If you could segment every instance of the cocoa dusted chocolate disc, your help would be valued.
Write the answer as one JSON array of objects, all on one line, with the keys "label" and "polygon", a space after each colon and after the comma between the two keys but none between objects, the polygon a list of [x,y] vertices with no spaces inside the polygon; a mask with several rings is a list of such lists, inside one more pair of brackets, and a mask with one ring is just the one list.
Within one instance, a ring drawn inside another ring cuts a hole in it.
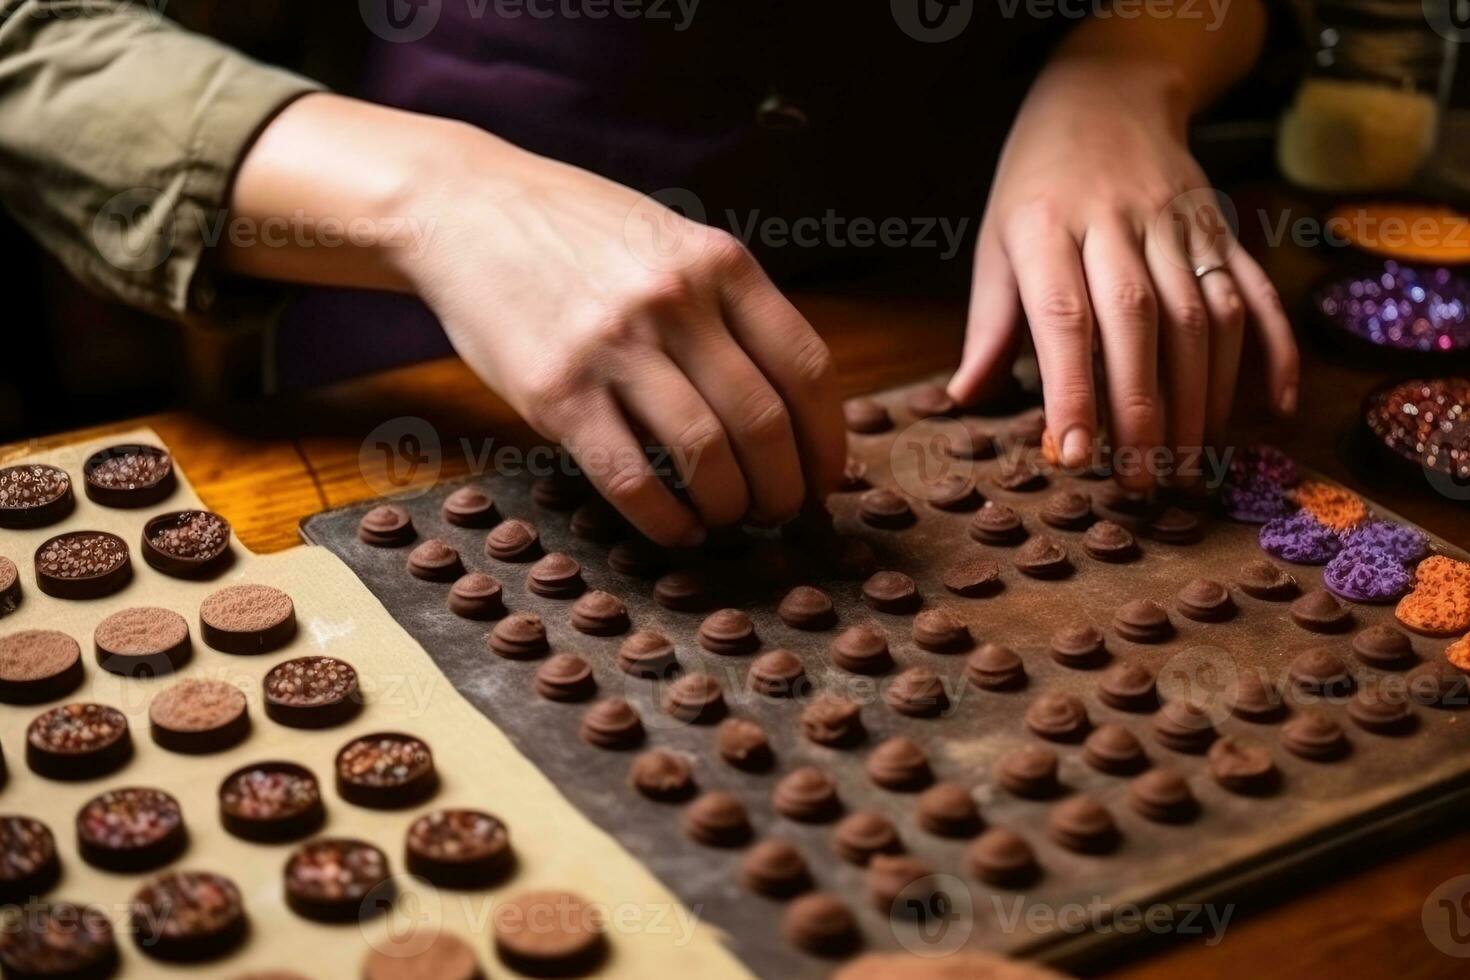
[{"label": "cocoa dusted chocolate disc", "polygon": [[661,576],[655,583],[652,596],[660,606],[674,611],[697,612],[708,608],[711,602],[709,586],[703,576],[696,572],[687,570],[677,570]]},{"label": "cocoa dusted chocolate disc", "polygon": [[1248,561],[1237,571],[1235,582],[1242,592],[1254,598],[1269,601],[1281,601],[1295,597],[1299,591],[1296,579],[1290,572],[1268,559],[1261,558]]},{"label": "cocoa dusted chocolate disc", "polygon": [[1303,629],[1319,633],[1337,633],[1350,629],[1354,618],[1352,612],[1326,590],[1318,589],[1307,593],[1291,603],[1290,612],[1292,620]]},{"label": "cocoa dusted chocolate disc", "polygon": [[432,753],[427,744],[418,738],[400,733],[386,732],[364,735],[352,740],[338,752],[335,762],[337,794],[351,804],[377,809],[398,809],[414,805],[431,797],[437,790],[439,781]]},{"label": "cocoa dusted chocolate disc", "polygon": [[716,746],[721,758],[735,768],[751,772],[760,772],[769,769],[774,764],[774,754],[765,730],[756,722],[743,718],[728,718],[720,723],[716,732]]},{"label": "cocoa dusted chocolate disc", "polygon": [[1167,611],[1161,604],[1149,599],[1136,599],[1123,604],[1115,613],[1113,625],[1116,632],[1125,639],[1138,643],[1160,643],[1173,636],[1174,628]]},{"label": "cocoa dusted chocolate disc", "polygon": [[1470,677],[1444,659],[1432,659],[1411,670],[1407,677],[1408,694],[1416,704],[1447,710],[1461,710],[1470,705]]},{"label": "cocoa dusted chocolate disc", "polygon": [[[364,958],[361,974],[362,980],[483,980],[484,976],[475,951],[466,941],[448,932],[440,932],[437,927],[425,927],[423,933],[413,928],[403,933],[392,933],[383,947],[371,949]],[[235,980],[297,980],[292,977],[268,977],[252,974]]]},{"label": "cocoa dusted chocolate disc", "polygon": [[142,678],[159,676],[179,670],[191,658],[192,648],[187,620],[171,610],[155,607],[135,607],[121,610],[106,617],[96,627],[94,633],[94,648],[97,665],[107,671],[121,676]]},{"label": "cocoa dusted chocolate disc", "polygon": [[0,904],[21,905],[35,900],[53,887],[60,877],[61,867],[53,835],[48,827],[40,821],[26,816],[0,815]]},{"label": "cocoa dusted chocolate disc", "polygon": [[344,838],[324,838],[307,842],[294,851],[286,863],[283,876],[286,905],[296,914],[311,920],[325,922],[353,922],[381,912],[386,907],[394,892],[388,859],[380,849],[366,841]]},{"label": "cocoa dusted chocolate disc", "polygon": [[1051,580],[1065,577],[1071,573],[1072,565],[1066,549],[1058,542],[1046,535],[1035,535],[1022,544],[1015,553],[1014,563],[1017,570],[1030,577],[1038,579]]},{"label": "cocoa dusted chocolate disc", "polygon": [[510,518],[501,522],[486,535],[485,552],[490,557],[503,562],[520,563],[533,561],[542,555],[539,533],[533,524],[522,519]]},{"label": "cocoa dusted chocolate disc", "polygon": [[438,888],[475,889],[490,886],[504,877],[514,861],[508,829],[502,821],[493,815],[474,809],[444,809],[433,811],[418,818],[408,827],[405,843],[405,866],[409,874],[420,876]]},{"label": "cocoa dusted chocolate disc", "polygon": [[31,463],[7,467],[0,469],[0,527],[12,529],[26,529],[46,526],[59,522],[71,514],[76,506],[71,477],[64,470],[45,464]]},{"label": "cocoa dusted chocolate disc", "polygon": [[223,751],[240,743],[249,734],[251,725],[244,693],[234,684],[220,679],[186,677],[158,693],[149,705],[150,734],[154,743],[167,750],[187,754],[204,754]]},{"label": "cocoa dusted chocolate disc", "polygon": [[1136,736],[1124,726],[1114,723],[1098,726],[1085,740],[1083,748],[1083,759],[1093,768],[1106,773],[1123,775],[1136,772],[1147,766],[1148,760],[1142,745]]},{"label": "cocoa dusted chocolate disc", "polygon": [[848,455],[836,489],[840,492],[848,493],[868,489],[871,485],[867,478],[868,469],[866,464],[861,459]]},{"label": "cocoa dusted chocolate disc", "polygon": [[455,526],[470,528],[488,528],[499,522],[500,516],[492,496],[481,487],[466,485],[458,488],[446,497],[441,506],[441,514],[446,522]]},{"label": "cocoa dusted chocolate disc", "polygon": [[1183,545],[1198,542],[1203,537],[1199,517],[1179,507],[1167,507],[1150,521],[1147,527],[1150,538],[1170,544]]},{"label": "cocoa dusted chocolate disc", "polygon": [[715,847],[741,847],[750,839],[752,831],[745,806],[731,793],[723,791],[708,791],[697,797],[683,809],[682,823],[686,836],[698,843]]},{"label": "cocoa dusted chocolate disc", "polygon": [[507,659],[518,660],[534,659],[546,653],[549,647],[545,626],[540,616],[530,612],[514,612],[499,621],[487,636],[487,646],[494,653]]},{"label": "cocoa dusted chocolate disc", "polygon": [[1155,767],[1129,781],[1128,800],[1134,811],[1149,820],[1161,823],[1182,823],[1193,819],[1199,811],[1199,805],[1186,779],[1176,771],[1167,768]]},{"label": "cocoa dusted chocolate disc", "polygon": [[520,894],[500,903],[496,908],[492,920],[495,949],[501,960],[513,970],[531,976],[581,976],[595,971],[608,955],[608,943],[605,932],[605,914],[600,908],[575,893],[563,891],[540,891]]},{"label": "cocoa dusted chocolate disc", "polygon": [[903,529],[915,523],[916,517],[907,500],[897,492],[887,488],[880,487],[866,491],[859,500],[859,516],[864,523],[879,529]]},{"label": "cocoa dusted chocolate disc", "polygon": [[993,643],[985,643],[966,659],[966,678],[972,684],[984,690],[1001,691],[1018,689],[1026,684],[1026,672],[1021,658],[1008,647]]},{"label": "cocoa dusted chocolate disc", "polygon": [[937,836],[955,838],[964,838],[972,836],[979,830],[982,822],[978,806],[968,789],[955,783],[940,782],[922,792],[916,802],[916,820],[921,829]]},{"label": "cocoa dusted chocolate disc", "polygon": [[760,643],[750,616],[739,609],[727,608],[715,611],[705,618],[698,631],[698,641],[701,647],[713,653],[725,655],[743,655],[754,651]]},{"label": "cocoa dusted chocolate disc", "polygon": [[849,431],[861,434],[874,434],[890,430],[893,425],[892,418],[886,407],[872,398],[861,397],[850,399],[844,403],[844,418]]},{"label": "cocoa dusted chocolate disc", "polygon": [[1192,754],[1203,754],[1215,739],[1217,734],[1213,721],[1207,712],[1196,703],[1180,700],[1166,702],[1154,719],[1153,732],[1155,739],[1163,746],[1177,752]]},{"label": "cocoa dusted chocolate disc", "polygon": [[938,716],[948,710],[950,701],[942,679],[932,670],[926,667],[917,666],[904,669],[886,685],[883,691],[884,702],[895,712],[909,717],[926,718]]},{"label": "cocoa dusted chocolate disc", "polygon": [[351,665],[337,658],[321,655],[312,655],[282,662],[271,669],[262,681],[265,715],[279,724],[302,729],[318,729],[338,726],[356,716],[363,704],[357,672]]},{"label": "cocoa dusted chocolate disc", "polygon": [[828,892],[813,892],[792,899],[782,916],[781,929],[783,937],[791,945],[810,954],[832,957],[842,956],[856,947],[862,939],[857,922],[851,911],[840,899]]},{"label": "cocoa dusted chocolate disc", "polygon": [[1126,489],[1117,483],[1111,481],[1101,485],[1095,497],[1095,509],[1104,516],[1134,526],[1150,517],[1155,511],[1155,506],[1150,494]]},{"label": "cocoa dusted chocolate disc", "polygon": [[921,600],[917,587],[912,578],[902,572],[883,570],[874,573],[863,583],[862,592],[865,603],[871,608],[877,611],[896,614],[907,614],[917,610]]},{"label": "cocoa dusted chocolate disc", "polygon": [[903,845],[892,822],[882,814],[869,810],[858,810],[842,818],[834,827],[832,836],[834,850],[843,860],[858,866],[866,866],[875,854],[894,854],[903,852]]},{"label": "cocoa dusted chocolate disc", "polygon": [[1061,490],[1051,495],[1045,502],[1040,512],[1041,521],[1055,528],[1066,530],[1081,530],[1092,522],[1091,498],[1087,494],[1069,490]]},{"label": "cocoa dusted chocolate disc", "polygon": [[803,766],[793,770],[778,781],[772,793],[772,804],[777,813],[790,819],[810,823],[825,822],[839,815],[842,808],[835,782],[825,771],[814,766]]},{"label": "cocoa dusted chocolate disc", "polygon": [[924,384],[913,389],[906,398],[905,404],[910,413],[919,419],[954,415],[957,405],[943,387],[937,384]]},{"label": "cocoa dusted chocolate disc", "polygon": [[1059,759],[1056,752],[1049,747],[1038,745],[1025,745],[1001,757],[995,768],[995,778],[1002,787],[1020,797],[1031,799],[1045,799],[1057,795],[1061,788],[1058,778]]},{"label": "cocoa dusted chocolate disc", "polygon": [[970,598],[984,597],[998,592],[1002,587],[999,564],[984,558],[961,558],[944,572],[942,582],[946,589],[958,595]]},{"label": "cocoa dusted chocolate disc", "polygon": [[146,522],[141,539],[140,551],[146,563],[159,572],[178,578],[201,578],[214,574],[226,563],[230,546],[231,528],[228,522],[218,515],[206,510],[184,510],[155,516]]},{"label": "cocoa dusted chocolate disc", "polygon": [[1406,694],[1396,685],[1386,684],[1380,680],[1362,686],[1350,702],[1347,709],[1348,716],[1358,727],[1373,733],[1383,735],[1396,735],[1408,733],[1414,727],[1416,719],[1409,707]]},{"label": "cocoa dusted chocolate disc", "polygon": [[1053,660],[1066,667],[1077,669],[1087,669],[1097,667],[1108,659],[1105,640],[1101,632],[1088,623],[1074,623],[1063,626],[1053,633],[1050,640],[1050,650]]},{"label": "cocoa dusted chocolate disc", "polygon": [[595,747],[614,750],[632,747],[640,743],[644,736],[644,728],[638,712],[628,701],[619,697],[612,697],[596,701],[585,711],[580,722],[579,732],[582,739]]},{"label": "cocoa dusted chocolate disc", "polygon": [[167,864],[181,854],[187,843],[187,833],[181,808],[176,798],[161,790],[143,787],[128,787],[107,791],[91,799],[79,809],[75,822],[79,855],[89,864],[105,870],[131,873],[152,870]]},{"label": "cocoa dusted chocolate disc", "polygon": [[842,537],[837,542],[834,562],[835,572],[846,580],[864,580],[878,570],[878,562],[872,547],[860,539],[849,537]]},{"label": "cocoa dusted chocolate disc", "polygon": [[590,491],[589,484],[580,472],[571,472],[566,469],[556,469],[546,475],[536,477],[532,482],[531,489],[532,500],[538,506],[557,511],[570,512],[585,499]]},{"label": "cocoa dusted chocolate disc", "polygon": [[962,512],[971,511],[979,507],[983,501],[972,480],[958,473],[952,473],[944,476],[926,486],[924,495],[927,503],[934,509],[950,512]]},{"label": "cocoa dusted chocolate disc", "polygon": [[200,636],[208,646],[221,652],[250,655],[272,652],[286,645],[296,635],[297,623],[293,601],[287,593],[271,586],[255,584],[238,584],[225,587],[209,595],[199,606]]},{"label": "cocoa dusted chocolate disc", "polygon": [[790,697],[801,696],[811,689],[811,684],[805,673],[802,661],[789,651],[782,649],[775,649],[762,654],[752,662],[747,675],[747,684],[754,691],[772,697]]},{"label": "cocoa dusted chocolate disc", "polygon": [[867,866],[866,881],[871,903],[880,913],[897,918],[922,917],[930,906],[929,899],[935,897],[934,869],[926,860],[906,854],[875,854]]},{"label": "cocoa dusted chocolate disc", "polygon": [[1255,739],[1226,735],[1217,740],[1209,749],[1208,762],[1211,775],[1218,784],[1231,792],[1243,795],[1263,795],[1273,792],[1279,784],[1280,775],[1267,747]]},{"label": "cocoa dusted chocolate disc", "polygon": [[641,536],[634,536],[613,545],[608,551],[608,565],[617,573],[642,578],[650,578],[661,574],[667,566],[667,556],[661,548]]},{"label": "cocoa dusted chocolate disc", "polygon": [[887,672],[894,664],[886,638],[881,630],[871,625],[856,625],[845,630],[834,639],[828,648],[833,664],[845,670],[857,674],[875,675]]},{"label": "cocoa dusted chocolate disc", "polygon": [[18,608],[22,598],[22,591],[18,570],[14,562],[4,556],[0,556],[0,618],[11,614]]},{"label": "cocoa dusted chocolate disc", "polygon": [[561,552],[550,552],[535,562],[529,570],[527,577],[527,588],[534,594],[548,598],[561,599],[573,598],[582,594],[586,587],[581,571],[581,566],[573,557]]},{"label": "cocoa dusted chocolate disc", "polygon": [[1105,853],[1115,848],[1119,837],[1116,825],[1109,811],[1093,797],[1083,794],[1078,794],[1052,806],[1047,818],[1047,832],[1053,841],[1066,849],[1082,853]]},{"label": "cocoa dusted chocolate disc", "polygon": [[83,530],[63,533],[47,540],[35,551],[34,564],[37,586],[41,592],[56,598],[78,600],[101,598],[116,593],[132,580],[132,567],[128,546],[119,536],[103,531]]},{"label": "cocoa dusted chocolate disc", "polygon": [[849,747],[862,741],[867,733],[862,720],[860,707],[855,701],[834,693],[825,693],[820,695],[803,709],[800,719],[801,728],[806,738],[816,744],[832,747]]},{"label": "cocoa dusted chocolate disc", "polygon": [[5,977],[17,980],[103,980],[114,975],[118,964],[118,954],[110,912],[98,906],[79,906],[66,903],[36,903],[6,920],[6,927],[0,931],[0,967]]},{"label": "cocoa dusted chocolate disc", "polygon": [[245,840],[270,843],[299,840],[316,832],[324,822],[326,816],[318,781],[311,771],[295,763],[280,761],[266,761],[251,764],[229,773],[218,789],[220,820],[226,832]]},{"label": "cocoa dusted chocolate disc", "polygon": [[1072,695],[1057,691],[1049,691],[1039,695],[1032,701],[1025,714],[1025,723],[1028,729],[1039,736],[1054,741],[1079,741],[1091,727],[1085,706],[1079,699]]},{"label": "cocoa dusted chocolate disc", "polygon": [[628,636],[618,647],[618,664],[623,671],[632,676],[648,679],[659,679],[668,677],[677,671],[678,665],[674,645],[665,635],[652,630],[640,630]]},{"label": "cocoa dusted chocolate disc", "polygon": [[726,711],[726,704],[722,687],[717,679],[708,674],[695,672],[680,677],[668,685],[665,691],[663,705],[665,712],[678,719],[689,723],[702,724],[713,723],[723,717]]},{"label": "cocoa dusted chocolate disc", "polygon": [[1282,746],[1297,756],[1314,761],[1331,761],[1346,755],[1349,749],[1349,744],[1340,725],[1323,711],[1313,709],[1301,710],[1281,728],[1280,739]]},{"label": "cocoa dusted chocolate disc", "polygon": [[1397,670],[1406,668],[1415,662],[1416,656],[1408,635],[1390,625],[1384,623],[1371,625],[1356,634],[1352,641],[1352,648],[1358,659],[1368,666],[1383,670]]},{"label": "cocoa dusted chocolate disc", "polygon": [[597,636],[614,636],[626,632],[630,625],[627,609],[623,601],[616,596],[603,590],[592,590],[585,593],[575,601],[569,615],[570,624],[581,633]]},{"label": "cocoa dusted chocolate disc", "polygon": [[472,571],[458,578],[450,589],[447,599],[447,608],[454,614],[463,618],[480,621],[499,619],[506,614],[501,583],[494,577],[484,572]]},{"label": "cocoa dusted chocolate disc", "polygon": [[144,444],[125,444],[109,447],[92,454],[83,464],[84,488],[89,499],[105,507],[133,509],[152,506],[166,498],[174,491],[177,483],[171,455],[161,448]]},{"label": "cocoa dusted chocolate disc", "polygon": [[911,739],[903,736],[892,736],[877,745],[866,758],[864,765],[866,773],[875,784],[886,789],[900,791],[920,789],[932,782],[933,776],[926,754],[920,746]]},{"label": "cocoa dusted chocolate disc", "polygon": [[1317,646],[1303,651],[1292,662],[1288,669],[1289,678],[1302,690],[1326,697],[1347,697],[1354,685],[1354,680],[1345,662],[1329,646]]},{"label": "cocoa dusted chocolate disc", "polygon": [[663,749],[653,749],[638,756],[631,765],[629,773],[629,782],[641,795],[660,802],[677,802],[691,797],[696,787],[691,765],[686,758]]},{"label": "cocoa dusted chocolate disc", "polygon": [[790,590],[782,599],[777,608],[777,616],[787,625],[800,630],[815,631],[830,629],[835,625],[837,619],[831,596],[823,590],[812,586],[802,585]]},{"label": "cocoa dusted chocolate disc", "polygon": [[1158,699],[1155,676],[1146,666],[1132,662],[1121,662],[1109,668],[1100,679],[1098,689],[1099,699],[1108,706],[1118,710],[1134,712],[1151,712],[1158,707]]},{"label": "cocoa dusted chocolate disc", "polygon": [[1176,607],[1181,614],[1196,621],[1211,623],[1227,620],[1236,614],[1237,607],[1228,589],[1221,582],[1197,577],[1186,584],[1176,596]]},{"label": "cocoa dusted chocolate disc", "polygon": [[970,536],[980,543],[997,546],[1014,544],[1026,537],[1026,530],[1020,517],[1014,509],[1006,505],[990,501],[979,509],[971,520],[968,529]]},{"label": "cocoa dusted chocolate disc", "polygon": [[608,543],[618,538],[625,532],[627,525],[619,512],[602,497],[592,497],[576,508],[572,513],[569,523],[569,528],[576,537],[589,541]]},{"label": "cocoa dusted chocolate disc", "polygon": [[133,745],[126,716],[113,707],[94,703],[72,703],[50,709],[37,716],[29,725],[26,732],[26,758],[29,768],[47,778],[67,781],[97,778],[111,773],[122,767],[132,757]]},{"label": "cocoa dusted chocolate disc", "polygon": [[942,608],[922,610],[915,617],[913,625],[913,638],[916,644],[924,649],[938,653],[952,653],[970,649],[973,642],[968,626],[951,612]]},{"label": "cocoa dusted chocolate disc", "polygon": [[16,705],[36,704],[59,699],[75,691],[85,680],[79,644],[67,634],[53,630],[25,630],[0,636],[0,702]]},{"label": "cocoa dusted chocolate disc", "polygon": [[1109,520],[1100,520],[1089,527],[1083,536],[1082,545],[1087,554],[1098,561],[1120,563],[1131,561],[1138,557],[1139,551],[1135,537],[1131,531],[1116,522]]},{"label": "cocoa dusted chocolate disc", "polygon": [[439,538],[430,538],[416,546],[409,554],[406,565],[408,572],[414,577],[429,582],[452,582],[464,574],[465,569],[459,554],[455,548]]},{"label": "cocoa dusted chocolate disc", "polygon": [[1044,488],[1047,483],[1047,478],[1030,459],[1002,460],[999,470],[993,479],[996,486],[1011,492],[1033,492]]},{"label": "cocoa dusted chocolate disc", "polygon": [[1246,669],[1239,672],[1237,676],[1235,699],[1231,707],[1233,714],[1248,721],[1266,723],[1278,720],[1285,714],[1286,705],[1274,679],[1262,671]]},{"label": "cocoa dusted chocolate disc", "polygon": [[1015,887],[1027,884],[1036,878],[1039,870],[1034,851],[1024,838],[1007,828],[993,827],[981,834],[965,849],[964,862],[967,871],[980,880],[992,885],[1003,887]]},{"label": "cocoa dusted chocolate disc", "polygon": [[401,506],[384,504],[373,508],[364,514],[358,524],[358,537],[363,543],[376,547],[399,547],[414,539],[416,533],[411,517]]},{"label": "cocoa dusted chocolate disc", "polygon": [[538,667],[533,682],[534,689],[542,697],[548,700],[562,702],[582,701],[592,696],[597,688],[590,664],[580,655],[567,652],[559,652],[553,654]]},{"label": "cocoa dusted chocolate disc", "polygon": [[739,883],[749,891],[774,898],[785,898],[809,890],[812,885],[812,877],[805,858],[791,843],[778,839],[765,839],[753,845],[742,858],[738,875]]}]

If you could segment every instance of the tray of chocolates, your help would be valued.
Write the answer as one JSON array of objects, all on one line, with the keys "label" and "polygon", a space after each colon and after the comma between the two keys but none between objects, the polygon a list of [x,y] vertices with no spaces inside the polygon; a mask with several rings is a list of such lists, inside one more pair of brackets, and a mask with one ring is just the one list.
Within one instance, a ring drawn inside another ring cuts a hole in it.
[{"label": "tray of chocolates", "polygon": [[779,530],[716,530],[698,550],[666,551],[637,536],[574,472],[481,476],[409,497],[326,512],[303,523],[304,537],[339,554],[449,678],[579,808],[717,928],[757,975],[814,978],[863,948],[936,955],[968,947],[1074,965],[1155,931],[1109,927],[1141,909],[1165,918],[1199,902],[1228,902],[1372,841],[1411,831],[1463,804],[1470,791],[1470,647],[1470,567],[1464,552],[1262,446],[1201,457],[1208,495],[1131,495],[1110,478],[1102,461],[1075,471],[1059,466],[1039,411],[1002,416],[964,415],[928,382],[849,402],[849,467],[827,507]]}]

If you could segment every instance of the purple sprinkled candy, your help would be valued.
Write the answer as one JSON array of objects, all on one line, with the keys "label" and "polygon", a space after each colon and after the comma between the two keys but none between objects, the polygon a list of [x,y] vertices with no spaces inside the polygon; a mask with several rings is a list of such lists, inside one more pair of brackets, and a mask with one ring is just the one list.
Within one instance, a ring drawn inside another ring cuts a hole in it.
[{"label": "purple sprinkled candy", "polygon": [[1236,452],[1230,461],[1226,481],[1227,485],[1245,486],[1258,481],[1266,481],[1281,487],[1295,486],[1299,481],[1299,471],[1293,459],[1280,450],[1268,445],[1260,444]]},{"label": "purple sprinkled candy", "polygon": [[1274,519],[1286,516],[1292,510],[1290,502],[1286,499],[1282,486],[1272,481],[1257,478],[1238,484],[1225,484],[1220,491],[1220,500],[1223,510],[1230,518],[1244,523],[1263,524]]},{"label": "purple sprinkled candy", "polygon": [[1389,554],[1360,547],[1354,547],[1342,551],[1327,564],[1323,576],[1323,584],[1331,592],[1350,601],[1368,603],[1384,603],[1396,600],[1409,591],[1412,575],[1404,564]]},{"label": "purple sprinkled candy", "polygon": [[1344,550],[1366,550],[1380,553],[1407,565],[1412,565],[1427,555],[1428,543],[1424,535],[1412,527],[1386,520],[1376,519],[1349,530],[1342,535]]},{"label": "purple sprinkled candy", "polygon": [[1271,520],[1261,528],[1259,539],[1261,548],[1276,557],[1296,564],[1323,565],[1341,550],[1341,541],[1334,532],[1303,511],[1292,515]]},{"label": "purple sprinkled candy", "polygon": [[1377,346],[1426,353],[1447,353],[1470,348],[1470,280],[1444,267],[1401,266],[1395,261],[1385,261],[1382,271],[1366,276],[1342,279],[1323,288],[1316,297],[1318,312],[1339,328]]}]

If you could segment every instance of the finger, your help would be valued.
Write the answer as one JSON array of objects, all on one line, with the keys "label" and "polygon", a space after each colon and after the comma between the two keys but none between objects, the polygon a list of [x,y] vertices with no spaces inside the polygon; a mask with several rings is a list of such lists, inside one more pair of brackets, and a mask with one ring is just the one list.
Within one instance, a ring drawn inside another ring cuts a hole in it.
[{"label": "finger", "polygon": [[[1111,434],[1115,450],[1140,460],[1162,443],[1163,418],[1160,409],[1158,374],[1158,302],[1136,233],[1120,220],[1090,227],[1083,248],[1083,259],[1092,305],[1096,316],[1107,381]],[[1148,489],[1155,480],[1146,467],[1129,465],[1118,468],[1119,483],[1134,489]]]},{"label": "finger", "polygon": [[561,440],[598,491],[647,537],[660,544],[673,547],[687,547],[700,544],[706,532],[692,511],[676,500],[672,492],[656,477],[640,445],[612,398],[608,396],[581,407],[578,422]]},{"label": "finger", "polygon": [[1238,286],[1228,265],[1201,277],[1200,286],[1210,316],[1209,373],[1205,437],[1209,444],[1218,445],[1223,436],[1233,402],[1244,330],[1245,308]]},{"label": "finger", "polygon": [[1063,464],[1070,467],[1084,466],[1091,455],[1091,443],[1097,428],[1092,367],[1092,316],[1078,248],[1071,235],[1059,226],[1044,230],[1029,229],[1021,222],[1005,237],[1005,253],[1015,277],[1036,350],[1043,383],[1043,395],[1048,426],[1058,438]]},{"label": "finger", "polygon": [[965,345],[961,363],[948,385],[948,393],[958,404],[972,404],[1002,387],[1008,378],[1017,343],[1020,312],[1020,299],[1015,278],[1003,250],[993,234],[982,233],[977,249],[967,323]]},{"label": "finger", "polygon": [[1266,357],[1273,407],[1280,415],[1291,415],[1296,411],[1300,381],[1299,355],[1294,334],[1277,290],[1259,265],[1244,249],[1237,247],[1231,256],[1229,268],[1237,283],[1251,320],[1260,336]]},{"label": "finger", "polygon": [[732,523],[747,515],[758,523],[780,523],[797,516],[807,491],[790,411],[778,393],[718,320],[710,319],[671,334],[667,343],[669,354],[719,420],[730,444],[732,468],[739,467],[733,477],[748,493],[744,506],[721,523]]},{"label": "finger", "polygon": [[[1166,438],[1173,451],[1176,466],[1202,446],[1206,421],[1209,351],[1209,316],[1199,285],[1190,266],[1182,237],[1169,225],[1148,237],[1145,246],[1145,259],[1159,299],[1159,340],[1163,378],[1161,384],[1165,405]],[[1176,475],[1186,483],[1189,475],[1176,468]]]},{"label": "finger", "polygon": [[722,417],[701,395],[682,369],[670,360],[660,357],[640,366],[637,380],[618,383],[613,390],[627,414],[662,447],[668,448],[693,505],[707,527],[717,527],[735,523],[744,516],[750,502],[747,483],[735,458]]}]

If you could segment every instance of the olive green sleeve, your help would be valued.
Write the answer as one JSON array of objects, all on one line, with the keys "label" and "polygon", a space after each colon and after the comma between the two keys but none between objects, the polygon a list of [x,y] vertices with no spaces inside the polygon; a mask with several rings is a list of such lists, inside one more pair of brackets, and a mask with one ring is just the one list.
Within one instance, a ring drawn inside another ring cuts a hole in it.
[{"label": "olive green sleeve", "polygon": [[[114,0],[0,0],[0,203],[83,283],[104,295],[160,315],[209,325],[249,321],[248,308],[262,309],[267,288],[213,281],[210,251],[229,231],[225,206],[236,165],[262,127],[293,98],[320,88],[312,81],[254,61],[212,39],[186,31],[162,15],[164,0],[127,3]],[[242,293],[240,310],[229,312],[233,290]]]}]

